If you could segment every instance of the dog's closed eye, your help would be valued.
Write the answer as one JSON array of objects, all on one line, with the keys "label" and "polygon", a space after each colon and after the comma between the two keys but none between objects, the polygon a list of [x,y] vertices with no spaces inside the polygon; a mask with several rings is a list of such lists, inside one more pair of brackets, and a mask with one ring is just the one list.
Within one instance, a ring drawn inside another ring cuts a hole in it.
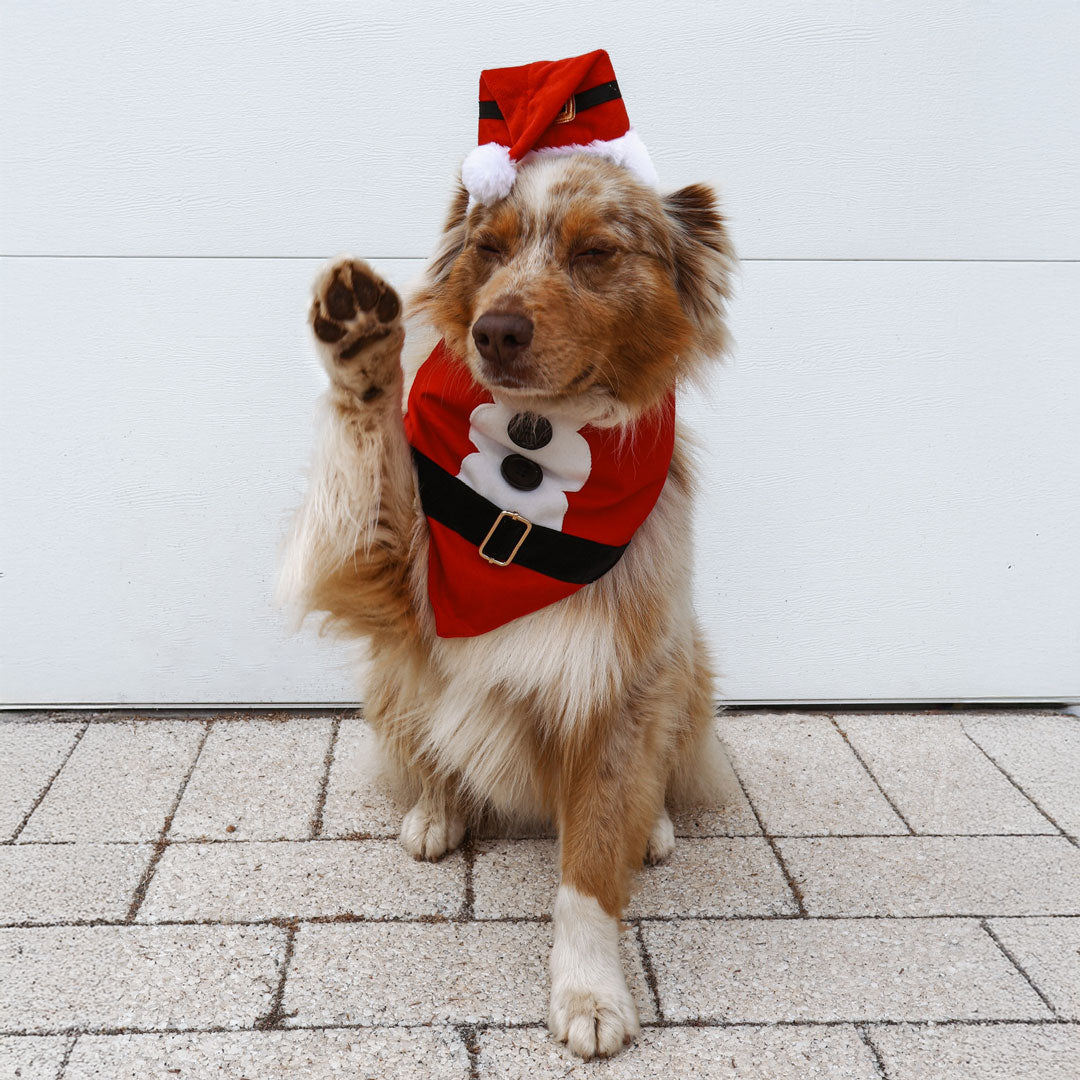
[{"label": "dog's closed eye", "polygon": [[472,239],[470,246],[482,257],[486,259],[503,259],[507,257],[507,253],[503,245],[494,237],[483,234]]},{"label": "dog's closed eye", "polygon": [[608,258],[615,253],[611,248],[591,247],[586,249],[576,251],[572,256],[572,262],[576,263],[580,261],[600,262]]}]

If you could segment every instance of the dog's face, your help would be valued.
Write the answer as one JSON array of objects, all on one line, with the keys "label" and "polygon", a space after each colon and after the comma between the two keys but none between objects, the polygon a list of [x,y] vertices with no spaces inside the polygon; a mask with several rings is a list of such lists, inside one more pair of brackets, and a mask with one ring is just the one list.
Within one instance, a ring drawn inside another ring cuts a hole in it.
[{"label": "dog's face", "polygon": [[587,154],[534,160],[523,166],[510,196],[490,206],[475,206],[466,213],[467,196],[460,189],[426,287],[418,299],[453,351],[464,359],[477,383],[506,397],[536,400],[596,399],[603,410],[634,414],[660,401],[678,379],[726,348],[723,313],[733,255],[710,189],[695,185],[663,198],[616,165]]}]

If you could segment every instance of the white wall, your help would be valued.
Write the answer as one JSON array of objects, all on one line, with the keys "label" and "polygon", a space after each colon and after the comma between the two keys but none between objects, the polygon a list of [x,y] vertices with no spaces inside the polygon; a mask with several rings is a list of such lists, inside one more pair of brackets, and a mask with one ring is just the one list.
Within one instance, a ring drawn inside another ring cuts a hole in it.
[{"label": "white wall", "polygon": [[370,5],[339,2],[9,3],[0,8],[0,462],[0,651],[6,703],[334,702],[354,699],[342,649],[305,635],[290,638],[268,601],[276,542],[302,487],[313,400],[322,382],[303,328],[308,284],[319,261],[344,249],[368,257],[399,284],[412,276],[437,234],[454,168],[473,140],[478,69],[608,47],[631,113],[669,186],[705,179],[720,187],[745,267],[733,318],[740,349],[706,396],[683,407],[707,443],[706,492],[698,522],[697,589],[731,700],[1080,699],[1080,315],[1080,96],[1074,59],[1080,9],[1074,2],[918,3],[564,3]]}]

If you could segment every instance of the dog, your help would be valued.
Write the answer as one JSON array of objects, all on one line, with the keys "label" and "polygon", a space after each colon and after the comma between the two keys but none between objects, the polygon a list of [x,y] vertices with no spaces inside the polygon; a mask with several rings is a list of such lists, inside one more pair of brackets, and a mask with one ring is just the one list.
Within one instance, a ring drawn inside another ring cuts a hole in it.
[{"label": "dog", "polygon": [[584,1058],[614,1054],[640,1029],[617,949],[620,920],[637,867],[666,858],[675,845],[668,808],[713,790],[713,674],[690,594],[692,504],[695,467],[687,434],[675,423],[672,452],[656,501],[610,570],[554,602],[478,634],[439,636],[430,594],[432,526],[420,496],[418,462],[402,416],[423,363],[440,346],[450,370],[516,417],[570,416],[569,429],[600,431],[634,455],[634,432],[728,348],[725,314],[735,259],[713,191],[699,184],[662,196],[618,163],[568,152],[524,164],[509,195],[484,205],[458,185],[437,251],[407,303],[365,262],[345,257],[325,267],[315,283],[309,323],[330,384],[323,405],[321,437],[307,492],[287,541],[281,588],[300,613],[322,613],[327,629],[368,643],[364,712],[392,769],[413,794],[399,834],[407,853],[434,861],[461,843],[469,823],[484,815],[554,824],[559,838],[560,882],[554,904],[549,1025],[554,1036]]}]

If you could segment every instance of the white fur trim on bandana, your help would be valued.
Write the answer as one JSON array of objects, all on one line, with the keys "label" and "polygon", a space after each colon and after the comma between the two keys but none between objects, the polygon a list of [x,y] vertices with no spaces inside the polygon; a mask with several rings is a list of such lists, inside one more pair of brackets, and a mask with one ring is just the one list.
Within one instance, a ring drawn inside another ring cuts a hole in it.
[{"label": "white fur trim on bandana", "polygon": [[587,144],[574,144],[558,147],[545,147],[527,153],[517,165],[510,159],[508,147],[494,143],[480,145],[467,156],[462,167],[462,180],[470,195],[470,203],[490,204],[509,195],[515,181],[517,168],[536,158],[546,156],[559,156],[581,153],[604,157],[627,169],[648,186],[658,187],[659,178],[646,148],[635,130],[631,128],[621,137],[611,140],[595,140]]}]

